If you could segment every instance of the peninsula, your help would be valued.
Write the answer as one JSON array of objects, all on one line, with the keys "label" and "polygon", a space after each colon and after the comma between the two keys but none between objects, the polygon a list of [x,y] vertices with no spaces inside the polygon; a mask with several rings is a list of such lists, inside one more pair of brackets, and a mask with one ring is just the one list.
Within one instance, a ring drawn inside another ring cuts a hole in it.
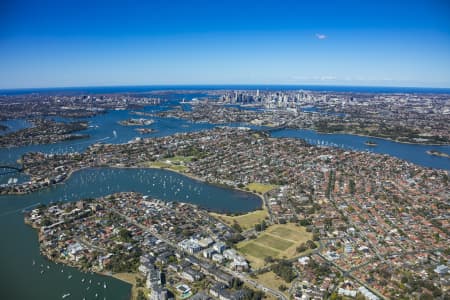
[{"label": "peninsula", "polygon": [[[28,192],[57,183],[56,178],[63,180],[74,171],[89,167],[140,167],[163,163],[174,166],[174,170],[214,183],[243,189],[251,182],[275,186],[263,196],[268,215],[263,224],[259,219],[250,231],[244,231],[237,222],[233,230],[241,233],[247,241],[241,244],[238,239],[227,245],[245,258],[250,274],[234,276],[248,283],[253,280],[247,276],[255,273],[258,284],[268,284],[275,296],[285,291],[284,286],[293,288],[296,294],[319,294],[323,297],[331,292],[329,288],[340,284],[339,279],[342,273],[361,288],[361,293],[372,293],[374,297],[394,297],[399,294],[405,297],[415,292],[413,288],[400,284],[403,277],[424,289],[429,287],[435,275],[430,272],[427,278],[419,271],[425,268],[432,270],[439,265],[434,264],[448,254],[449,227],[443,218],[447,210],[445,200],[450,193],[448,172],[424,168],[384,155],[372,153],[348,151],[327,147],[314,147],[301,140],[269,138],[265,133],[242,128],[223,127],[205,131],[177,134],[172,136],[142,139],[120,145],[94,144],[82,153],[71,153],[60,155],[49,155],[41,153],[28,153],[22,157],[23,166],[31,177],[32,184],[18,184],[2,188],[2,193]],[[311,242],[306,238],[303,245],[293,246],[298,233],[289,225],[306,227],[311,236]],[[295,281],[295,269],[309,284]],[[134,220],[138,220],[141,209],[131,208]],[[433,285],[433,293],[441,293],[446,287]],[[283,253],[289,253],[290,260],[283,260]],[[273,226],[284,224],[289,227],[279,229]],[[417,262],[417,256],[429,258]],[[303,258],[305,250],[311,254]],[[244,266],[235,263],[236,269]],[[274,281],[277,275],[282,281]]]}]

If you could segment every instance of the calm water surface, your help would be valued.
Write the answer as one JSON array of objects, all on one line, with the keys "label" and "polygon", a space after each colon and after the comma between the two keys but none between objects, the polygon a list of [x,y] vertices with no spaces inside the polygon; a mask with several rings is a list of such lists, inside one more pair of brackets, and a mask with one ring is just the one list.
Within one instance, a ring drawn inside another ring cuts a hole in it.
[{"label": "calm water surface", "polygon": [[[39,203],[46,203],[58,201],[74,201],[88,197],[97,197],[120,191],[135,191],[161,199],[169,201],[189,202],[214,211],[245,212],[257,209],[262,205],[258,196],[203,183],[167,170],[145,169],[85,169],[75,173],[64,183],[32,194],[0,197],[0,232],[1,242],[0,263],[2,267],[0,271],[1,293],[3,299],[61,299],[62,294],[71,293],[70,299],[94,299],[96,293],[100,299],[129,299],[130,286],[118,280],[108,277],[83,273],[75,269],[52,263],[39,255],[39,248],[36,232],[24,223],[22,210],[31,208]],[[93,284],[88,284],[88,280],[92,280]],[[105,290],[103,283],[107,286]]]},{"label": "calm water surface", "polygon": [[[288,129],[277,131],[272,133],[272,137],[288,137],[301,138],[314,145],[333,146],[351,150],[366,151],[383,154],[387,154],[422,166],[450,170],[450,158],[427,155],[426,151],[434,149],[445,153],[450,154],[450,146],[436,146],[409,144],[395,142],[377,138],[370,138],[348,134],[323,134],[310,130]],[[371,147],[364,144],[368,139],[376,141],[377,147]]]}]

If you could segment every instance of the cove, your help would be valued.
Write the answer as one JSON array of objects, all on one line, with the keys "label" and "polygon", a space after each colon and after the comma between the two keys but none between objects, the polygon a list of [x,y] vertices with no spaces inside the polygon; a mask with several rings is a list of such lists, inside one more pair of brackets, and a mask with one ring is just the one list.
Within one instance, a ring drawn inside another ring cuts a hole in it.
[{"label": "cove", "polygon": [[[168,170],[152,169],[131,169],[96,168],[77,171],[65,182],[44,190],[25,195],[9,195],[0,197],[0,235],[2,247],[0,254],[0,279],[1,285],[0,294],[3,299],[61,299],[62,294],[71,293],[71,299],[93,299],[97,293],[99,299],[130,299],[130,285],[110,277],[93,274],[85,274],[73,268],[55,264],[40,256],[37,235],[34,229],[24,224],[22,210],[31,208],[39,203],[46,204],[57,201],[76,201],[83,198],[102,196],[121,191],[134,191],[167,201],[176,201],[193,203],[207,209],[219,212],[248,212],[261,207],[261,199],[253,194],[221,187],[205,183]],[[88,284],[90,279],[92,283]],[[106,290],[103,285],[107,286]]]}]

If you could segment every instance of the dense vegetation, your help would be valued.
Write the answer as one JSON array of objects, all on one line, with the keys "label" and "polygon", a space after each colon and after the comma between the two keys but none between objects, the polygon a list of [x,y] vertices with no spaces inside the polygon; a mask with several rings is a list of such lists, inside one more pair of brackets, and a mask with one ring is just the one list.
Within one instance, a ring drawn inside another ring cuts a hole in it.
[{"label": "dense vegetation", "polygon": [[279,276],[284,280],[289,283],[290,282],[296,277],[296,275],[292,267],[292,263],[285,260],[282,260],[277,263],[272,265],[271,268],[273,272]]}]

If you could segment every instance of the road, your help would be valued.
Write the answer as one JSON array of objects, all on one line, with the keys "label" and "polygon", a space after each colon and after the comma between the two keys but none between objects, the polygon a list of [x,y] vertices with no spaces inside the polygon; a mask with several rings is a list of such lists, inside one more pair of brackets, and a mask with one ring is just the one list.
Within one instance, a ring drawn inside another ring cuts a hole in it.
[{"label": "road", "polygon": [[[225,267],[219,265],[218,267],[223,271],[235,277],[248,284],[249,284],[265,293],[269,293],[278,298],[282,300],[288,300],[283,294],[276,290],[272,289],[260,284],[247,276],[246,274],[237,272]],[[190,256],[191,254],[184,250],[180,248],[177,244],[172,242],[161,235],[151,230],[147,227],[135,221],[134,219],[127,216],[112,208],[108,208],[108,210],[122,217],[128,222],[133,224],[141,229],[146,232],[154,236],[172,247],[181,251]],[[203,257],[199,256],[195,257],[201,260],[206,261]],[[207,262],[210,263],[209,259]]]}]

